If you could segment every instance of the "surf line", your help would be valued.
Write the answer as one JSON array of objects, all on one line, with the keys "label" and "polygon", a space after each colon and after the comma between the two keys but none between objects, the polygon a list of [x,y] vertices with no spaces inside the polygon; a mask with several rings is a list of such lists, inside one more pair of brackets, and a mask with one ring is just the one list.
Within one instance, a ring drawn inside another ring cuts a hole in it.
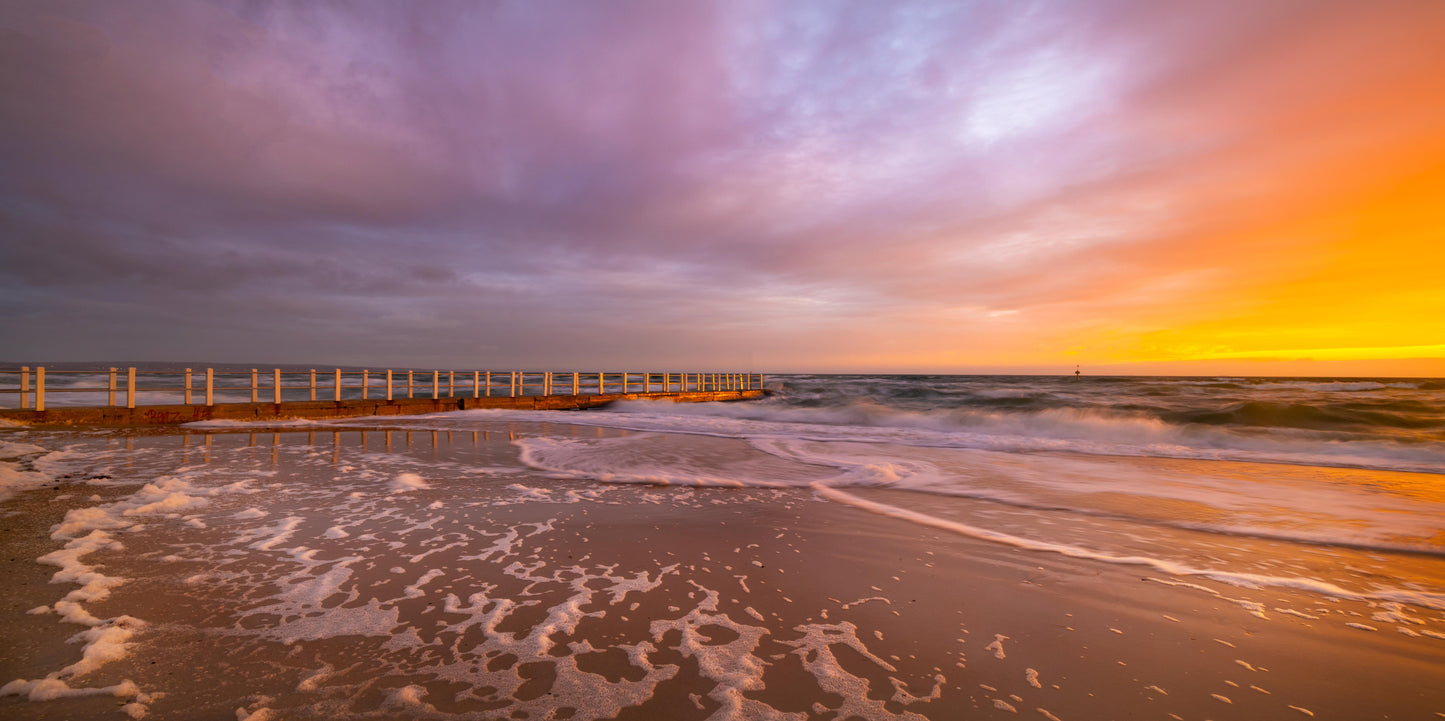
[{"label": "surf line", "polygon": [[810,486],[817,494],[827,499],[864,510],[981,540],[1009,545],[1027,550],[1055,553],[1068,557],[1118,564],[1146,566],[1169,575],[1204,577],[1238,587],[1255,588],[1266,586],[1285,588],[1359,601],[1379,600],[1400,602],[1445,611],[1445,594],[1390,589],[1362,592],[1350,591],[1332,583],[1312,579],[1269,576],[1258,574],[1202,569],[1144,556],[1123,556],[1093,551],[1075,546],[1035,540],[934,517],[913,511],[868,500],[834,487],[815,482]]}]

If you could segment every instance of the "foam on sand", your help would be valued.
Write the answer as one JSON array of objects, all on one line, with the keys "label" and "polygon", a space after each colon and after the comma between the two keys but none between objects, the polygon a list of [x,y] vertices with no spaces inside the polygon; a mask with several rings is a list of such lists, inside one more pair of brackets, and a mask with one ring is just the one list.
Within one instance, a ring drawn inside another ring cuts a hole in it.
[{"label": "foam on sand", "polygon": [[397,475],[389,484],[393,494],[426,489],[430,488],[429,484],[419,475],[415,473],[404,472]]},{"label": "foam on sand", "polygon": [[223,488],[200,492],[184,479],[167,475],[143,485],[131,495],[111,503],[70,510],[51,530],[51,539],[65,542],[63,547],[39,557],[37,562],[60,567],[52,576],[52,583],[69,583],[77,586],[52,605],[62,621],[86,627],[70,639],[82,646],[80,659],[37,680],[15,679],[0,689],[0,695],[20,695],[34,701],[97,695],[112,695],[133,700],[121,709],[135,719],[146,715],[148,704],[163,694],[143,692],[130,680],[106,687],[72,687],[70,683],[130,654],[136,634],[147,625],[145,621],[125,614],[103,619],[92,614],[84,604],[107,600],[114,589],[126,583],[129,579],[104,573],[101,566],[88,563],[87,557],[98,552],[124,550],[114,533],[139,527],[143,518],[157,516],[177,518],[180,511],[202,508]]},{"label": "foam on sand", "polygon": [[1004,544],[1028,550],[1054,553],[1070,557],[1117,564],[1146,566],[1171,575],[1204,577],[1245,588],[1275,587],[1306,591],[1338,598],[1366,601],[1391,601],[1445,610],[1445,594],[1399,588],[1379,588],[1366,591],[1351,591],[1329,582],[1312,579],[1226,571],[1194,567],[1171,561],[1144,556],[1124,556],[1100,552],[1071,545],[1031,539],[931,516],[914,511],[867,500],[852,493],[820,484],[813,488],[822,497],[876,513],[986,541]]},{"label": "foam on sand", "polygon": [[19,493],[37,488],[53,480],[55,475],[35,467],[38,458],[51,452],[44,448],[31,444],[5,440],[0,440],[0,503]]}]

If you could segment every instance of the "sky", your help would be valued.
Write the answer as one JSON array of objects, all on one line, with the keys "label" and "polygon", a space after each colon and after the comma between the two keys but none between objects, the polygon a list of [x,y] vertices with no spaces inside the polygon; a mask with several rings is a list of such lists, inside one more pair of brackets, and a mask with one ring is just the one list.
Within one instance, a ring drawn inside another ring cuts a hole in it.
[{"label": "sky", "polygon": [[0,362],[132,361],[563,370],[743,370],[769,372],[972,372],[1445,376],[1445,1],[1353,1],[783,2],[85,2],[8,0],[0,5]]}]

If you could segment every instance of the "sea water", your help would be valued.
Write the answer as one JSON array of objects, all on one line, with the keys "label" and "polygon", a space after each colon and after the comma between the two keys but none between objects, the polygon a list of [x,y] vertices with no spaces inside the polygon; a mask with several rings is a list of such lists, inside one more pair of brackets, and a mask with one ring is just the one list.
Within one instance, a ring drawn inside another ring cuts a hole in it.
[{"label": "sea water", "polygon": [[[959,537],[1060,568],[1108,567],[1230,607],[1253,622],[1329,624],[1352,633],[1393,633],[1439,658],[1445,630],[1445,381],[1425,379],[1080,378],[929,376],[771,376],[769,398],[741,403],[628,402],[584,412],[470,411],[431,415],[248,426],[231,422],[196,423],[176,435],[10,430],[4,439],[5,477],[16,495],[50,489],[65,504],[40,563],[56,568],[57,592],[32,614],[76,627],[79,656],[60,668],[26,672],[3,692],[37,700],[87,694],[117,696],[134,717],[177,690],[124,665],[146,645],[192,638],[296,673],[283,684],[297,698],[245,691],[279,683],[264,671],[235,672],[237,717],[346,715],[357,711],[486,717],[500,710],[537,717],[603,718],[659,700],[679,672],[696,676],[678,701],[704,718],[910,717],[955,713],[966,658],[1031,663],[1011,697],[994,681],[972,684],[973,706],[1014,707],[1042,689],[1023,627],[961,629],[957,657],[888,649],[901,636],[934,630],[889,626],[877,615],[907,601],[885,575],[829,597],[816,587],[848,583],[834,571],[796,586],[812,559],[837,556],[817,546],[808,508],[843,507],[917,534],[901,564],[934,569],[933,553]],[[766,695],[788,662],[816,696],[798,710]],[[142,588],[172,588],[169,606],[128,614]],[[356,638],[350,653],[307,645]],[[1285,709],[1315,705],[1300,697],[1272,699]],[[1109,688],[1090,687],[1086,698],[1108,698]],[[1224,686],[1210,695],[1244,702]]]}]

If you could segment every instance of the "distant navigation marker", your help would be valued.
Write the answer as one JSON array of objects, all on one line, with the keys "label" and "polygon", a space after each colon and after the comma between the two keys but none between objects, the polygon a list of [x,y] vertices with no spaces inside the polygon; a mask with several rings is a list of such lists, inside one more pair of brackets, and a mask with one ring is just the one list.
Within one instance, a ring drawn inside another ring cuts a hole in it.
[{"label": "distant navigation marker", "polygon": [[1081,376],[1081,372],[1078,365],[1076,365],[1076,369],[1075,374],[1077,379]]}]

